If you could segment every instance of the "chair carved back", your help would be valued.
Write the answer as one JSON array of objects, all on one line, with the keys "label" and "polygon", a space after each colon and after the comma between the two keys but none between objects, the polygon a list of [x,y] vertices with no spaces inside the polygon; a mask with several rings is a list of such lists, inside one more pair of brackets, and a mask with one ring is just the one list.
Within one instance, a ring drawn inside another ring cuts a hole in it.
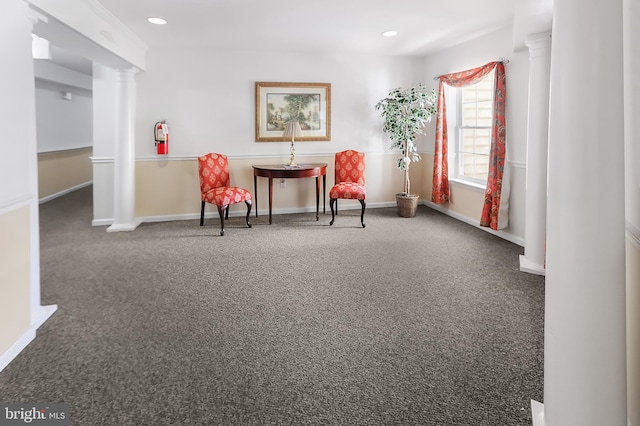
[{"label": "chair carved back", "polygon": [[230,186],[230,179],[227,156],[216,153],[210,153],[198,158],[200,185],[201,193],[206,193],[212,189],[220,187],[225,187]]},{"label": "chair carved back", "polygon": [[335,183],[355,183],[364,186],[365,184],[365,154],[354,150],[345,150],[335,154]]}]

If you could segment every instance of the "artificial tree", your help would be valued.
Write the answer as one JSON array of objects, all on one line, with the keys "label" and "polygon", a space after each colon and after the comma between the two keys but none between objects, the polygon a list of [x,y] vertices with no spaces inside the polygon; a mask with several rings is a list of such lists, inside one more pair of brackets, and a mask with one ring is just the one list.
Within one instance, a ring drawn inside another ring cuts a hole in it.
[{"label": "artificial tree", "polygon": [[384,119],[383,130],[392,141],[391,149],[401,149],[401,155],[397,161],[397,168],[404,172],[403,192],[398,195],[411,196],[409,172],[410,163],[420,161],[421,158],[417,151],[415,140],[417,136],[424,133],[424,128],[430,121],[432,116],[437,112],[436,107],[437,96],[435,90],[428,90],[421,83],[405,89],[397,88],[390,91],[387,97],[379,101],[375,106],[376,110],[381,110],[381,114]]}]

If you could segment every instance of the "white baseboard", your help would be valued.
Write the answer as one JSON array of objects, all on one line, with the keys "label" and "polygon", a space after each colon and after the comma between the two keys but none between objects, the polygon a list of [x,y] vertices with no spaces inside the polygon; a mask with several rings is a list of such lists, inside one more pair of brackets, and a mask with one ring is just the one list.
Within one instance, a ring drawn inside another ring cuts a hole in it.
[{"label": "white baseboard", "polygon": [[89,181],[72,187],[51,195],[39,199],[39,204],[41,204],[62,196],[85,187],[89,186],[93,184],[93,181]]},{"label": "white baseboard", "polygon": [[0,372],[3,371],[6,366],[17,357],[36,336],[36,331],[57,309],[57,305],[49,305],[45,306],[41,306],[36,320],[22,336],[2,354],[0,354]]},{"label": "white baseboard", "polygon": [[544,405],[537,401],[531,399],[531,406],[533,426],[545,426],[544,415]]},{"label": "white baseboard", "polygon": [[[544,413],[544,404],[534,400],[531,400],[531,407],[533,426],[545,426]],[[627,420],[628,426],[632,426],[630,418]]]},{"label": "white baseboard", "polygon": [[[524,239],[502,231],[495,231],[485,227],[480,227],[477,220],[472,219],[443,208],[433,203],[426,201],[422,201],[421,203],[440,212],[504,239],[521,246],[524,247]],[[139,223],[156,222],[163,222],[183,220],[193,220],[201,218],[199,213],[192,213],[188,214],[167,215],[149,216],[142,216],[136,218]],[[315,206],[300,208],[285,208],[272,210],[272,215],[285,214],[306,213],[315,212]],[[341,199],[338,203],[339,211],[361,209],[360,203],[355,200],[351,202]],[[369,209],[393,207],[396,206],[396,201],[386,202],[367,203],[366,208]],[[92,219],[92,226],[111,226],[114,218]],[[240,209],[228,212],[230,217],[242,217],[246,216],[246,210]],[[218,212],[211,210],[205,213],[205,219],[218,218]],[[258,216],[264,216],[268,215],[268,209],[258,209]],[[331,215],[329,205],[325,205],[325,214]],[[255,218],[255,210],[252,210],[251,216]]]},{"label": "white baseboard", "polygon": [[421,203],[442,213],[464,222],[484,231],[495,235],[509,241],[522,247],[525,245],[524,238],[518,237],[512,234],[500,230],[496,231],[486,227],[481,227],[479,224],[479,219],[473,219],[452,211],[430,201],[422,200]]},{"label": "white baseboard", "polygon": [[0,356],[0,372],[4,370],[4,369],[12,360],[16,358],[21,351],[34,339],[36,335],[35,328],[31,327],[12,345],[3,353]]},{"label": "white baseboard", "polygon": [[532,400],[531,401],[531,418],[533,421],[533,426],[544,426],[544,404],[540,402]]},{"label": "white baseboard", "polygon": [[[190,213],[188,214],[145,216],[135,218],[141,223],[164,222],[186,220],[195,220],[200,218],[200,213]],[[290,208],[276,209],[272,210],[272,215],[284,214],[307,213],[315,213],[315,207],[306,207],[304,208]],[[348,210],[361,209],[360,202],[348,202],[341,199],[339,206],[339,211]],[[113,218],[97,219],[92,220],[92,226],[109,226],[113,224]],[[380,202],[367,204],[367,209],[372,208],[394,207],[397,203],[393,202]],[[211,211],[205,212],[205,219],[218,219],[218,214],[214,207],[210,207]],[[228,212],[230,217],[242,217],[246,216],[246,210],[241,209]],[[259,216],[268,216],[268,209],[261,209],[257,211]],[[325,208],[325,214],[330,214],[330,209],[328,205]],[[255,211],[251,210],[251,217],[255,217]],[[322,215],[322,205],[320,211]]]},{"label": "white baseboard", "polygon": [[43,306],[41,305],[39,310],[31,326],[35,329],[39,328],[43,323],[51,317],[58,307],[55,303],[51,305],[47,305]]},{"label": "white baseboard", "polygon": [[524,255],[520,255],[519,260],[520,258],[520,271],[538,275],[544,276],[546,275],[546,271],[543,265],[536,264],[528,260]]}]

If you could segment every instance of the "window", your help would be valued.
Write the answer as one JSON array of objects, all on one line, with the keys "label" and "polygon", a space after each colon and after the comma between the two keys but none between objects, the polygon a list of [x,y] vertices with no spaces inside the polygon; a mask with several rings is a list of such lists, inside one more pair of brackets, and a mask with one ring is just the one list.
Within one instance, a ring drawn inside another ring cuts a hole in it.
[{"label": "window", "polygon": [[477,83],[461,87],[448,87],[447,99],[452,100],[454,104],[447,108],[448,112],[449,133],[449,152],[450,176],[455,179],[478,185],[484,186],[487,181],[492,127],[494,70]]}]

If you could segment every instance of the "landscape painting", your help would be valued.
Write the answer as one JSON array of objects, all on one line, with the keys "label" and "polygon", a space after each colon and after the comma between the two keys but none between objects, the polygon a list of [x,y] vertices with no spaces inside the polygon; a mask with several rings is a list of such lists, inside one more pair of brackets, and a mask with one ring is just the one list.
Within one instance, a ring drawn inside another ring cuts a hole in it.
[{"label": "landscape painting", "polygon": [[290,141],[282,136],[287,122],[298,121],[304,135],[295,141],[330,141],[330,83],[272,83],[256,82],[256,141]]}]

